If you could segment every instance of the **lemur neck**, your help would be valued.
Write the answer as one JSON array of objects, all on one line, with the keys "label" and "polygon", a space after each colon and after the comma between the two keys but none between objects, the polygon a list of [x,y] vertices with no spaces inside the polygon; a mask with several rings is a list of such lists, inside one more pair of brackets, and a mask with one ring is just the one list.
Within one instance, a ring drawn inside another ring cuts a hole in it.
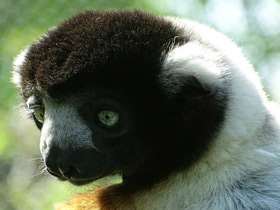
[{"label": "lemur neck", "polygon": [[80,194],[74,196],[70,201],[62,203],[57,204],[55,207],[56,210],[88,210],[92,209],[97,210],[113,210],[111,209],[119,210],[130,209],[128,210],[149,209],[178,209],[178,205],[181,199],[186,196],[184,184],[185,178],[180,172],[179,174],[173,175],[169,178],[156,184],[149,188],[135,188],[135,185],[132,185],[125,183],[104,187],[101,187],[95,190]]},{"label": "lemur neck", "polygon": [[[259,153],[259,144],[252,144],[250,147],[246,146],[247,150],[240,148],[237,150],[231,149],[232,155],[228,155],[217,152],[222,146],[217,146],[217,151],[211,152],[203,157],[193,166],[185,170],[175,172],[165,179],[155,183],[152,187],[140,188],[136,188],[137,185],[132,185],[125,182],[121,184],[104,187],[82,194],[77,195],[68,202],[57,205],[56,210],[84,210],[88,209],[100,210],[109,210],[114,209],[119,210],[128,209],[132,210],[145,209],[172,209],[176,210],[185,209],[192,209],[193,206],[200,207],[209,203],[204,201],[215,200],[224,203],[226,207],[236,199],[241,199],[245,196],[246,191],[239,192],[237,182],[245,174],[255,174],[265,166],[273,165],[267,157],[268,153]],[[235,186],[239,196],[238,198],[229,196],[229,190],[234,190]]]}]

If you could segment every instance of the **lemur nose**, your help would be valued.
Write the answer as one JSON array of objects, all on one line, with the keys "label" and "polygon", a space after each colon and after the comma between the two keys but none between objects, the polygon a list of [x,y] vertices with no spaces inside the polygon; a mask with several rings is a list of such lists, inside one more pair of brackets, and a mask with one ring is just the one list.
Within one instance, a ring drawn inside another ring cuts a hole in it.
[{"label": "lemur nose", "polygon": [[45,162],[47,169],[48,172],[54,176],[58,177],[62,180],[69,180],[71,176],[77,175],[79,173],[73,163],[71,157],[72,151],[68,149],[59,149],[56,147],[52,147],[48,153],[45,157]]}]

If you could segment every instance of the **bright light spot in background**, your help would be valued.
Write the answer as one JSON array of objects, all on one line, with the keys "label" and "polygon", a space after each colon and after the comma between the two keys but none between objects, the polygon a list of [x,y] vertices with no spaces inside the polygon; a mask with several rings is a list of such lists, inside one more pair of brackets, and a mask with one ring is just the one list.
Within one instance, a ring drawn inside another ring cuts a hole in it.
[{"label": "bright light spot in background", "polygon": [[275,2],[277,1],[271,0],[264,0],[266,1],[262,1],[258,4],[257,4],[254,12],[259,25],[260,30],[267,35],[275,35],[279,33],[280,33],[280,5]]},{"label": "bright light spot in background", "polygon": [[206,8],[206,15],[204,20],[217,28],[227,34],[239,34],[244,33],[244,32],[248,26],[247,19],[246,19],[243,6],[240,0],[223,0],[225,1],[218,0],[214,0],[209,2]]},{"label": "bright light spot in background", "polygon": [[[253,12],[257,22],[259,33],[265,36],[270,37],[277,36],[280,32],[280,5],[274,0],[267,0],[265,1],[259,1],[259,4],[254,5]],[[279,83],[280,79],[280,54],[279,43],[272,43],[276,40],[272,38],[269,42],[269,45],[274,47],[275,52],[267,54],[265,58],[259,67],[260,73],[266,85],[266,87],[272,98],[279,102],[280,102],[280,87]],[[262,49],[255,49],[256,53]],[[256,45],[260,44],[257,41]],[[278,50],[277,48],[278,45]]]},{"label": "bright light spot in background", "polygon": [[[280,103],[280,87],[279,83],[280,79],[280,52],[277,54],[275,54],[269,58],[268,59],[266,62],[261,65],[262,71],[262,75],[264,76],[263,81],[266,82],[266,86],[269,92],[270,92],[273,99],[276,99],[277,102]],[[268,74],[270,75],[265,75]]]}]

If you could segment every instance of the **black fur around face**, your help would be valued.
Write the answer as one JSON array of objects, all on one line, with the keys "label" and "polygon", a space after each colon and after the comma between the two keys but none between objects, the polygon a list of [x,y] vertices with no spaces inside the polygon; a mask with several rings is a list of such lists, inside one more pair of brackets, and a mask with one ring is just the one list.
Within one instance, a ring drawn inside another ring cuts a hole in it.
[{"label": "black fur around face", "polygon": [[[108,74],[102,71],[109,68],[109,74],[123,74],[122,66],[116,66],[119,62],[132,64],[132,67],[143,64],[152,63],[157,64],[166,45],[170,40],[180,34],[179,30],[174,28],[171,24],[159,18],[139,11],[115,11],[109,12],[91,11],[87,11],[71,18],[55,28],[51,30],[36,43],[31,46],[27,55],[26,60],[22,68],[21,74],[23,79],[22,84],[25,99],[37,89],[42,92],[47,93],[78,75],[83,75],[83,78],[87,78],[88,82],[92,85],[92,79],[99,79],[94,75],[100,73],[104,75]],[[130,69],[124,73],[143,74],[140,72],[136,73],[134,69]],[[151,69],[140,69],[140,71],[151,71]],[[84,81],[79,83],[86,83]]]}]

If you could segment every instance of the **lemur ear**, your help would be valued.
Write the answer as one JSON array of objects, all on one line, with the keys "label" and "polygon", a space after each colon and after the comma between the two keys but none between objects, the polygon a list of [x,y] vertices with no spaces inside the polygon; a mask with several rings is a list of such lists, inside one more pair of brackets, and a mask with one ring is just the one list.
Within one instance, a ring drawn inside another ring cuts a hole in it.
[{"label": "lemur ear", "polygon": [[199,80],[194,76],[186,76],[182,79],[181,84],[181,94],[186,95],[193,95],[202,96],[207,95],[211,93],[211,90],[203,86]]},{"label": "lemur ear", "polygon": [[175,73],[171,74],[170,73],[166,73],[162,75],[161,80],[160,79],[163,88],[167,94],[168,95],[172,98],[178,96],[184,96],[188,95],[195,96],[203,96],[207,95],[211,93],[211,89],[206,87],[194,76],[187,75],[183,75],[179,73]]}]

